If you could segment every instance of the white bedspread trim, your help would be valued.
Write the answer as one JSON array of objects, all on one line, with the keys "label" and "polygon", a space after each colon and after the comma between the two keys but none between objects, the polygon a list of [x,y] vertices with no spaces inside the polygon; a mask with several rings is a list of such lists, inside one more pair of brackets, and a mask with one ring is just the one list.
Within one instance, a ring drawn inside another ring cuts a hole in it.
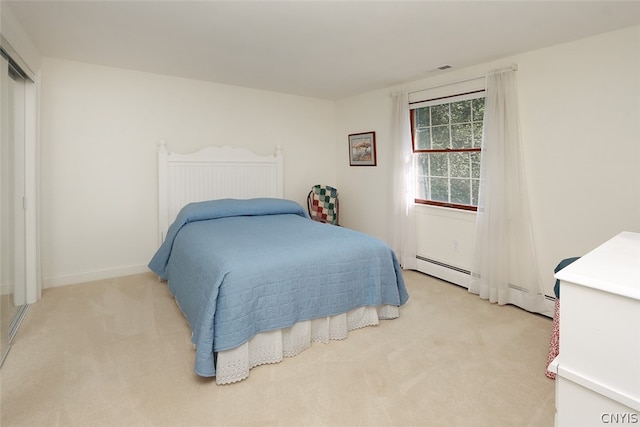
[{"label": "white bedspread trim", "polygon": [[288,328],[261,333],[255,336],[247,342],[236,348],[218,353],[216,371],[216,383],[220,385],[234,383],[247,378],[251,369],[260,365],[280,362],[286,357],[294,357],[310,347],[313,342],[327,343],[332,340],[341,340],[346,339],[349,331],[379,324],[379,319],[393,319],[399,317],[399,307],[387,305],[378,307],[361,307],[346,313],[329,317],[299,322]]}]

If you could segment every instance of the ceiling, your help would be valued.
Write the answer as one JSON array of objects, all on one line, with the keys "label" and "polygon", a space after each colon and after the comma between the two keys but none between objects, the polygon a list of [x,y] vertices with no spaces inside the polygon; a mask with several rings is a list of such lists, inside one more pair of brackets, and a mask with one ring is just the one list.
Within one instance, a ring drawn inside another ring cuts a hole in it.
[{"label": "ceiling", "polygon": [[8,5],[43,56],[57,58],[325,99],[338,99],[426,77],[445,64],[460,68],[605,32],[640,24],[640,2],[594,1],[296,1],[95,1],[23,1],[2,0],[2,7]]}]

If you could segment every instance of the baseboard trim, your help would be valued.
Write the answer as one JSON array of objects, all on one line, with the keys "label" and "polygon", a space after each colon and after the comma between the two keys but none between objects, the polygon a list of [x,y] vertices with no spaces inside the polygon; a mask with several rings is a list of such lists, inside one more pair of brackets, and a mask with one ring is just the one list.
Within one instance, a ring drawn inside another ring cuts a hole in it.
[{"label": "baseboard trim", "polygon": [[43,278],[43,288],[50,288],[68,285],[95,281],[144,273],[149,271],[148,265],[137,265],[135,266],[123,267],[111,269],[75,274]]}]

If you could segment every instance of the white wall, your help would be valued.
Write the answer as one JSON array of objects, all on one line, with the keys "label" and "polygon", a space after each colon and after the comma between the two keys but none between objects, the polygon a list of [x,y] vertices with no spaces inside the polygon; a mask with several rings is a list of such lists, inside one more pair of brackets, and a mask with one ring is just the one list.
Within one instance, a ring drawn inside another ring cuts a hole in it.
[{"label": "white wall", "polygon": [[[393,154],[390,144],[391,99],[389,89],[350,98],[337,102],[337,122],[336,149],[337,181],[340,198],[340,225],[359,230],[388,241],[389,215],[389,207],[392,177],[391,172]],[[349,155],[348,134],[376,131],[376,140],[377,166],[349,166]]]},{"label": "white wall", "polygon": [[[170,150],[188,152],[210,144],[244,145],[262,154],[270,153],[278,143],[285,149],[285,196],[303,203],[309,187],[319,181],[338,186],[341,197],[341,223],[388,241],[389,225],[388,201],[391,188],[390,139],[391,91],[427,88],[483,75],[487,71],[517,63],[522,133],[541,277],[551,295],[553,268],[561,258],[583,254],[622,230],[640,231],[640,173],[637,167],[640,157],[640,27],[635,27],[459,70],[333,102],[45,58],[42,65],[42,273],[47,287],[143,271],[156,246],[156,142],[166,138]],[[420,248],[438,260],[469,270],[472,251],[473,215],[447,215],[447,209],[420,206]],[[377,167],[349,167],[347,134],[376,130],[378,162]]]},{"label": "white wall", "polygon": [[335,179],[335,106],[333,102],[99,66],[44,57],[42,67],[42,172],[42,272],[45,287],[86,281],[146,271],[146,265],[157,247],[157,180],[156,145],[159,139],[166,139],[169,151],[191,152],[208,145],[244,146],[262,155],[274,152],[277,144],[283,145],[285,161],[285,197],[304,204],[310,187],[319,182],[333,183]]},{"label": "white wall", "polygon": [[534,52],[516,59],[524,72],[518,72],[524,145],[530,183],[531,206],[540,265],[547,273],[563,258],[583,255],[621,231],[640,231],[640,26]]},{"label": "white wall", "polygon": [[[640,52],[640,27],[634,27],[499,60],[467,69],[451,71],[417,81],[343,100],[337,103],[337,121],[338,185],[341,191],[341,224],[375,235],[389,241],[388,212],[384,202],[389,200],[391,176],[389,160],[391,151],[390,143],[391,92],[401,90],[418,90],[480,76],[488,71],[516,64],[520,107],[521,130],[533,223],[541,279],[547,295],[553,295],[553,268],[563,258],[583,255],[622,230],[640,232]],[[419,247],[431,258],[467,269],[471,269],[474,216],[464,219],[456,212],[447,219],[446,209],[419,206]],[[349,168],[346,149],[348,133],[376,130],[379,157],[378,168]],[[454,239],[458,244],[455,252],[453,243]]]}]

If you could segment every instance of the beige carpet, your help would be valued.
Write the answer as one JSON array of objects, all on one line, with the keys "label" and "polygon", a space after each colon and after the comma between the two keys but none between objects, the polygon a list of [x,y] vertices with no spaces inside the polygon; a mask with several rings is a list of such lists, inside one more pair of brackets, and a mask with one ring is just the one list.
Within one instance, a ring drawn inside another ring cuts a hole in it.
[{"label": "beige carpet", "polygon": [[350,333],[348,340],[315,345],[297,357],[285,359],[281,364],[256,367],[246,381],[221,387],[211,380],[199,378],[193,372],[194,354],[186,321],[168,293],[166,284],[158,282],[152,273],[45,290],[41,301],[32,306],[0,371],[1,426],[434,426],[553,426],[555,383],[544,375],[552,320],[509,306],[495,306],[479,299],[461,288],[415,272],[404,272],[411,300],[401,310],[401,318]]}]

